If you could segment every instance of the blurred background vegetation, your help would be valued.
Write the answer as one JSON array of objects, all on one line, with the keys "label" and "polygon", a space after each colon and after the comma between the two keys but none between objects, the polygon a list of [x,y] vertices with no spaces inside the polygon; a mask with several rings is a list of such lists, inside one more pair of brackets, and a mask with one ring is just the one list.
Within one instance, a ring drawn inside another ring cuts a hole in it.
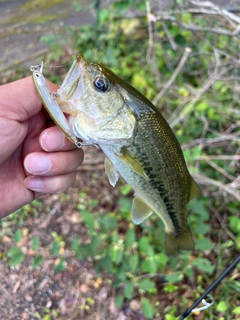
[{"label": "blurred background vegetation", "polygon": [[[114,209],[100,207],[99,199],[89,196],[90,191],[87,187],[79,189],[79,202],[71,209],[79,215],[84,234],[69,236],[67,242],[60,233],[53,233],[48,246],[49,254],[59,258],[55,271],[60,272],[66,268],[68,259],[60,249],[68,246],[79,260],[91,260],[98,275],[110,279],[116,306],[125,312],[133,299],[140,302],[143,319],[177,319],[178,315],[186,309],[239,254],[240,244],[240,130],[240,16],[234,8],[221,9],[216,3],[192,1],[160,1],[124,0],[101,3],[94,1],[90,6],[96,17],[95,22],[81,27],[67,27],[67,37],[61,38],[61,33],[51,32],[42,37],[41,41],[49,44],[52,50],[42,58],[46,64],[45,77],[60,85],[76,53],[84,54],[86,60],[104,64],[140,91],[153,102],[169,122],[182,146],[189,170],[201,188],[203,196],[190,202],[188,209],[188,220],[195,242],[195,253],[184,252],[173,258],[167,257],[164,251],[164,226],[156,215],[139,226],[133,226],[130,215],[132,189],[122,182],[118,185],[119,191]],[[202,315],[191,315],[189,319],[240,319],[239,299],[240,285],[240,273],[237,267],[212,293],[215,301],[214,306]],[[41,201],[37,201],[2,220],[0,238],[7,234],[12,240],[11,245],[0,257],[4,263],[14,266],[25,263],[26,255],[18,244],[23,238],[22,225],[31,215],[36,216],[43,211]],[[44,254],[34,254],[32,260],[32,269],[40,268],[45,258]],[[7,78],[8,82],[29,75],[29,71],[20,67],[14,75]],[[32,251],[38,251],[41,241],[39,236],[30,236]],[[81,1],[73,1],[76,13],[82,11]],[[60,200],[67,203],[69,195],[62,195]],[[126,319],[141,319],[129,314]],[[16,227],[14,232],[8,227],[14,223]],[[52,313],[48,319],[55,319]]]}]

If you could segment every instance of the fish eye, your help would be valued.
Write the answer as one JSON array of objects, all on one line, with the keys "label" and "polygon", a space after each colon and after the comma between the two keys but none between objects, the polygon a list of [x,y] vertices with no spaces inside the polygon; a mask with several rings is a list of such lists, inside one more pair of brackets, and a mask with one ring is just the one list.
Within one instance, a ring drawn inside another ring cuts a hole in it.
[{"label": "fish eye", "polygon": [[104,92],[108,90],[110,85],[108,80],[105,78],[101,77],[97,77],[94,81],[93,83],[96,89],[100,91]]}]

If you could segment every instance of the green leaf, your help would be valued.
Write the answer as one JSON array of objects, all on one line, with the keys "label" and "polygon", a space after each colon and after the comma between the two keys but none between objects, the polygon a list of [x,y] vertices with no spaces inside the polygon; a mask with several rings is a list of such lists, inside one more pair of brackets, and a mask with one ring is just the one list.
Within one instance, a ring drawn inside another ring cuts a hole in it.
[{"label": "green leaf", "polygon": [[201,101],[195,105],[196,110],[199,111],[206,111],[207,109],[208,107],[209,109],[209,103],[208,105],[207,101],[203,100],[204,101]]},{"label": "green leaf", "polygon": [[202,147],[201,146],[197,146],[193,148],[192,151],[193,159],[194,159],[199,156],[201,155],[202,151]]},{"label": "green leaf", "polygon": [[77,251],[74,253],[78,256],[77,257],[81,259],[87,257],[91,257],[97,254],[98,252],[99,247],[100,247],[102,242],[101,235],[100,235],[92,238],[90,243],[86,245],[82,244],[78,246]]},{"label": "green leaf", "polygon": [[232,313],[236,314],[240,314],[240,306],[238,306],[234,308],[232,312]]},{"label": "green leaf", "polygon": [[145,237],[141,237],[139,241],[139,248],[140,252],[141,252],[145,255],[149,257],[150,256],[154,256],[154,252],[152,246],[150,246],[148,238],[144,236]]},{"label": "green leaf", "polygon": [[34,269],[34,270],[38,267],[40,266],[44,259],[45,258],[41,255],[36,255],[38,256],[34,257],[34,259],[32,263],[32,269]]},{"label": "green leaf", "polygon": [[108,17],[109,13],[110,12],[106,9],[101,9],[99,12],[99,22],[102,24],[104,24],[106,21]]},{"label": "green leaf", "polygon": [[10,257],[11,258],[9,263],[10,263],[11,266],[15,266],[21,264],[23,261],[25,257],[25,256],[22,252],[18,247],[12,247],[7,253],[8,257]]},{"label": "green leaf", "polygon": [[39,237],[35,236],[32,238],[32,243],[31,247],[33,251],[38,251],[39,249]]},{"label": "green leaf", "polygon": [[152,274],[156,274],[157,270],[157,263],[155,259],[151,257],[146,257],[148,258],[145,258],[141,265],[141,268],[142,272],[150,273]]},{"label": "green leaf", "polygon": [[110,251],[111,259],[111,260],[113,263],[120,264],[122,262],[124,254],[123,251],[123,247],[117,246],[119,245],[114,245]]},{"label": "green leaf", "polygon": [[17,247],[16,246],[11,248],[10,248],[7,253],[7,256],[12,257],[20,253],[22,251]]},{"label": "green leaf", "polygon": [[19,229],[15,232],[14,236],[14,240],[17,242],[20,242],[21,241],[23,236],[22,235],[21,229],[20,231]]},{"label": "green leaf", "polygon": [[115,217],[103,216],[102,216],[99,221],[100,226],[103,228],[108,230],[109,229],[116,228],[117,226],[117,219]]},{"label": "green leaf", "polygon": [[152,319],[154,314],[153,306],[151,304],[149,300],[150,299],[148,299],[144,297],[144,298],[141,299],[141,303],[142,311],[144,315],[147,319]]},{"label": "green leaf", "polygon": [[240,232],[240,218],[237,216],[230,216],[229,219],[229,225],[232,231],[238,233]]},{"label": "green leaf", "polygon": [[134,272],[137,268],[139,263],[139,256],[135,254],[136,255],[130,255],[128,259],[128,262],[130,267]]},{"label": "green leaf", "polygon": [[216,245],[209,240],[211,239],[205,238],[200,239],[202,238],[198,239],[197,239],[195,243],[195,246],[197,250],[202,250],[200,251],[208,250],[212,250],[214,247]]},{"label": "green leaf", "polygon": [[58,242],[54,241],[51,248],[51,253],[54,255],[58,255],[59,253],[60,248],[60,244]]},{"label": "green leaf", "polygon": [[89,198],[88,203],[91,208],[92,209],[98,205],[99,201],[100,200],[94,199],[90,199]]},{"label": "green leaf", "polygon": [[97,272],[99,270],[104,270],[104,272],[110,272],[108,273],[112,272],[112,262],[109,255],[106,255],[106,256],[99,260],[100,261],[96,264],[96,268]]},{"label": "green leaf", "polygon": [[115,300],[115,304],[117,308],[120,308],[122,304],[124,299],[123,295],[120,295],[120,294],[116,296]]},{"label": "green leaf", "polygon": [[168,274],[165,276],[166,280],[172,283],[176,282],[181,280],[182,276],[182,272],[180,270],[179,272],[175,272],[170,274]]},{"label": "green leaf", "polygon": [[40,314],[38,314],[40,313],[36,311],[34,314],[34,316],[38,318],[39,319],[41,319],[42,318]]},{"label": "green leaf", "polygon": [[119,8],[118,6],[116,7],[120,9],[118,10],[123,10],[123,11],[127,10],[134,9],[137,2],[138,2],[138,3],[142,1],[130,0],[120,0],[122,1],[118,1],[115,3],[121,7]]},{"label": "green leaf", "polygon": [[126,279],[126,273],[124,269],[125,268],[118,268],[116,275],[117,281],[119,283],[121,283],[125,281]]},{"label": "green leaf", "polygon": [[155,254],[155,259],[159,268],[162,269],[164,268],[169,260],[168,256],[164,253],[160,253],[156,255]]},{"label": "green leaf", "polygon": [[134,285],[133,281],[129,280],[130,281],[127,281],[125,285],[124,292],[126,298],[131,299],[133,294],[134,289]]},{"label": "green leaf", "polygon": [[10,260],[10,262],[9,262],[11,266],[15,266],[20,264],[24,261],[25,257],[26,256],[22,253],[18,253],[20,254],[13,256]]},{"label": "green leaf", "polygon": [[214,267],[209,260],[208,260],[204,258],[199,258],[195,259],[192,263],[192,265],[197,267],[199,271],[210,273],[212,273],[214,271]]},{"label": "green leaf", "polygon": [[155,288],[155,283],[149,279],[147,278],[143,278],[145,279],[140,280],[139,285],[140,289],[142,289],[144,291],[149,292],[153,292]]},{"label": "green leaf", "polygon": [[129,185],[127,184],[123,186],[119,186],[121,187],[119,188],[122,195],[125,196],[129,194],[132,190],[132,187]]},{"label": "green leaf", "polygon": [[226,312],[228,310],[228,306],[226,302],[224,301],[220,301],[216,307],[217,311],[222,312]]},{"label": "green leaf", "polygon": [[124,240],[126,247],[131,247],[135,241],[135,230],[134,228],[130,228],[125,235],[125,239]]},{"label": "green leaf", "polygon": [[146,78],[145,76],[140,74],[141,73],[136,73],[138,74],[134,74],[132,78],[132,85],[140,90],[141,89],[143,89],[147,87],[147,83]]},{"label": "green leaf", "polygon": [[97,237],[93,237],[89,245],[86,245],[86,246],[88,249],[91,256],[92,256],[97,253],[98,248],[101,246],[102,241],[101,236],[95,236]]},{"label": "green leaf", "polygon": [[188,207],[192,209],[193,214],[198,214],[198,222],[203,221],[205,221],[209,219],[209,213],[207,209],[203,200],[199,199],[193,199],[188,205]]},{"label": "green leaf", "polygon": [[132,200],[131,200],[127,198],[124,197],[120,198],[118,202],[119,206],[119,208],[121,215],[125,218],[129,218],[130,220],[130,213],[132,204]]},{"label": "green leaf", "polygon": [[80,246],[80,238],[78,237],[79,238],[74,238],[71,242],[71,248],[75,254],[76,255],[78,255],[78,251]]},{"label": "green leaf", "polygon": [[55,266],[54,271],[57,272],[62,272],[65,268],[65,259],[61,258],[60,262]]},{"label": "green leaf", "polygon": [[91,213],[85,210],[83,210],[82,212],[81,210],[81,215],[83,220],[86,225],[90,230],[94,230],[95,228],[95,220]]},{"label": "green leaf", "polygon": [[202,234],[202,235],[206,234],[209,230],[210,227],[209,224],[202,222],[203,223],[200,223],[196,226],[195,230],[195,234]]}]

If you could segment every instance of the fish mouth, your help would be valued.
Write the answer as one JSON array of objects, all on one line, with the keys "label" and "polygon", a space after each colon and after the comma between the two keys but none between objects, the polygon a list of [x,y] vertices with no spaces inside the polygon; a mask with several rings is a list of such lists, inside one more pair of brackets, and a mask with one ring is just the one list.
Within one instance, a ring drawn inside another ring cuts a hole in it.
[{"label": "fish mouth", "polygon": [[61,86],[57,91],[59,95],[60,100],[64,101],[72,99],[79,99],[83,94],[85,90],[82,79],[83,78],[84,68],[86,62],[83,56],[84,55],[78,54],[80,55],[77,55],[72,65],[64,79],[64,80]]}]

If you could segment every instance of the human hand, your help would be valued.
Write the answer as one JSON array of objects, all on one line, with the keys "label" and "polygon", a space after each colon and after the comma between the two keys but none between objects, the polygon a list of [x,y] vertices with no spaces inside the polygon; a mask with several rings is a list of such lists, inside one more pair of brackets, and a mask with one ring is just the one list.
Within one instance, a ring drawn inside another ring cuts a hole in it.
[{"label": "human hand", "polygon": [[[50,193],[61,193],[74,183],[75,179],[75,170],[83,162],[83,151],[75,147],[64,135],[58,127],[53,126],[53,122],[49,120],[42,106],[42,103],[37,94],[31,77],[0,86],[0,133],[1,137],[0,142],[0,218],[9,214],[43,194]],[[57,87],[56,85],[49,83],[51,90],[56,91]]]}]

